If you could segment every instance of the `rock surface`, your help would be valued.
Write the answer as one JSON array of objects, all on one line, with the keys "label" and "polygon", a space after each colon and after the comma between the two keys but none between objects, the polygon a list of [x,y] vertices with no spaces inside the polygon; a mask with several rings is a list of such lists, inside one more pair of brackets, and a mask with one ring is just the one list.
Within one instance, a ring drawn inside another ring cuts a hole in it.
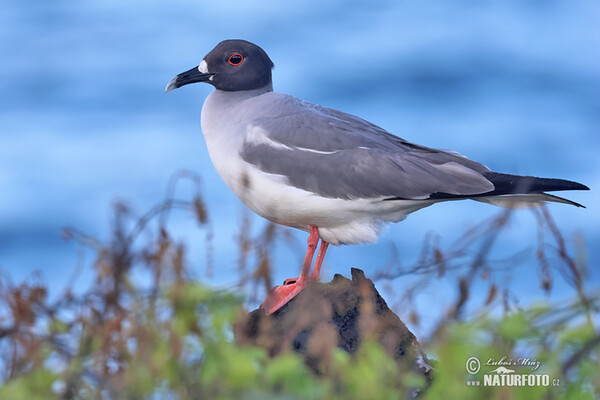
[{"label": "rock surface", "polygon": [[352,268],[350,280],[338,274],[328,283],[312,282],[298,295],[291,301],[271,315],[267,315],[263,309],[254,310],[236,326],[235,332],[237,343],[263,347],[273,356],[290,349],[304,355],[307,365],[317,372],[331,351],[326,351],[336,346],[352,354],[358,349],[361,343],[367,336],[376,339],[390,356],[400,362],[412,365],[414,371],[425,376],[429,382],[431,367],[421,351],[418,341],[396,314],[391,311],[376,289],[372,281],[366,278],[363,271]]}]

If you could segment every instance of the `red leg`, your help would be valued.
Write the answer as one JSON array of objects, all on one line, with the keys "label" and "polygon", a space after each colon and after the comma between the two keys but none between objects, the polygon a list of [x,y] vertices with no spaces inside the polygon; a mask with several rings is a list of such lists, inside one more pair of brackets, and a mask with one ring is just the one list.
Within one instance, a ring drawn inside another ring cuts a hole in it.
[{"label": "red leg", "polygon": [[311,264],[312,264],[312,260],[318,244],[319,240],[318,228],[315,226],[311,226],[311,229],[308,241],[307,251],[304,260],[299,280],[304,280],[308,278]]},{"label": "red leg", "polygon": [[293,284],[299,281],[308,279],[309,275],[310,267],[312,263],[313,256],[319,241],[318,228],[315,226],[311,226],[310,234],[308,240],[307,252],[306,252],[300,276],[297,278],[291,278],[285,279],[283,285],[288,285]]},{"label": "red leg", "polygon": [[321,243],[313,269],[310,276],[310,279],[315,280],[319,280],[321,267],[328,247],[329,243],[323,240],[322,239]]},{"label": "red leg", "polygon": [[[286,279],[283,285],[274,287],[271,293],[262,304],[261,307],[265,309],[269,315],[283,306],[299,293],[305,285],[308,279],[312,279],[312,275],[309,276],[309,272],[313,257],[319,241],[318,228],[312,225],[308,241],[307,251],[304,260],[300,276],[296,279]],[[319,251],[319,256],[321,253],[322,245]],[[318,256],[317,261],[320,260]]]}]

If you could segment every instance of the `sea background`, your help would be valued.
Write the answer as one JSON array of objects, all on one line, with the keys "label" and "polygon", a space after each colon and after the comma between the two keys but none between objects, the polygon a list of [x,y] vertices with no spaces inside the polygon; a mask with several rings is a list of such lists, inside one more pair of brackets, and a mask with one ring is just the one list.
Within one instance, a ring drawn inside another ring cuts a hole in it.
[{"label": "sea background", "polygon": [[[239,281],[236,237],[245,214],[250,216],[255,236],[266,222],[252,215],[222,182],[212,166],[200,130],[201,103],[212,89],[209,85],[190,85],[165,95],[164,86],[175,75],[196,65],[221,39],[243,38],[261,45],[275,62],[274,89],[360,116],[408,140],[428,146],[457,151],[500,172],[571,179],[587,184],[592,191],[562,193],[567,197],[587,206],[587,210],[560,204],[548,207],[572,251],[579,236],[585,239],[589,266],[587,288],[600,284],[600,33],[600,3],[594,0],[566,2],[552,1],[391,1],[216,1],[58,1],[4,0],[0,18],[0,275],[17,283],[40,271],[53,296],[61,293],[77,265],[87,265],[74,282],[81,291],[93,284],[92,255],[61,236],[62,228],[70,226],[106,241],[110,235],[114,203],[124,202],[139,216],[163,199],[170,176],[183,168],[199,174],[212,226],[214,274],[207,275],[205,236],[190,214],[176,213],[169,226],[170,233],[187,244],[189,265],[199,278],[217,287],[227,287]],[[349,277],[350,267],[359,267],[372,276],[393,258],[395,248],[403,265],[415,263],[426,235],[438,234],[442,248],[451,246],[466,230],[496,216],[500,209],[473,201],[441,203],[411,215],[404,222],[393,225],[377,244],[329,249],[322,278],[328,280],[337,272]],[[545,297],[539,287],[539,268],[535,255],[537,243],[537,220],[530,211],[516,212],[491,257],[502,259],[519,252],[517,266],[500,278],[523,303]],[[456,279],[449,277],[421,290],[416,304],[422,323],[409,326],[418,335],[427,333],[455,296]],[[276,246],[274,282],[298,275],[306,234],[294,231],[295,244]],[[573,293],[555,270],[555,285],[549,300],[560,301]],[[398,294],[411,285],[412,276],[378,284]],[[470,297],[476,305],[485,301],[487,284]],[[401,317],[405,318],[410,309],[394,304]]]}]

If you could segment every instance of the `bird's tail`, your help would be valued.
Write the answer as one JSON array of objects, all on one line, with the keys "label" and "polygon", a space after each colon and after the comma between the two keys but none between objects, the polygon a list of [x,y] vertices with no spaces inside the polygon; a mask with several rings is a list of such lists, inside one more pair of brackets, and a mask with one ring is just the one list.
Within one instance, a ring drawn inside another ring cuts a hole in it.
[{"label": "bird's tail", "polygon": [[493,191],[476,196],[470,197],[474,200],[509,208],[527,208],[536,207],[546,202],[553,202],[569,204],[579,207],[584,207],[584,206],[568,199],[546,193],[548,191],[577,190],[590,190],[587,186],[573,181],[549,178],[541,178],[529,176],[522,176],[491,172],[487,172],[482,175],[496,186]]},{"label": "bird's tail", "polygon": [[585,208],[583,205],[568,199],[561,197],[545,193],[538,193],[534,194],[512,194],[492,196],[472,197],[470,198],[473,200],[490,204],[506,208],[518,209],[527,208],[534,208],[542,205],[547,202],[553,202],[567,204]]}]

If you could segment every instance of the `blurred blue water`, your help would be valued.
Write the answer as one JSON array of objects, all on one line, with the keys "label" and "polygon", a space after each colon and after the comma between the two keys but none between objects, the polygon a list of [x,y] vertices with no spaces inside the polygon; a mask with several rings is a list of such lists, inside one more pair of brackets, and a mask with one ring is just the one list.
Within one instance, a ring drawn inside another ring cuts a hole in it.
[{"label": "blurred blue water", "polygon": [[[0,268],[19,280],[38,268],[44,272],[51,287],[60,288],[77,261],[75,245],[60,240],[60,228],[69,225],[104,238],[108,234],[111,203],[123,198],[140,213],[162,198],[169,175],[181,167],[197,171],[203,176],[209,209],[215,226],[216,283],[228,282],[237,256],[231,247],[243,207],[212,169],[200,131],[199,118],[202,101],[212,88],[195,84],[164,96],[164,86],[173,75],[193,67],[220,39],[243,38],[260,44],[275,62],[275,89],[361,116],[406,139],[434,147],[456,150],[498,171],[578,180],[597,190],[600,186],[600,62],[597,23],[600,19],[600,4],[596,1],[560,2],[556,1],[412,2],[307,1],[291,3],[271,0],[258,4],[231,0],[215,2],[93,1],[78,3],[67,1],[39,2],[5,0],[0,18],[0,135]],[[386,263],[392,241],[397,243],[406,264],[415,259],[425,233],[434,230],[449,244],[465,230],[497,212],[494,207],[468,202],[437,205],[410,216],[407,221],[393,226],[377,245],[331,249],[327,257],[325,274],[347,273],[350,265],[370,271]],[[550,210],[569,240],[574,232],[582,232],[588,242],[592,283],[599,283],[600,248],[599,191],[568,193],[568,197],[589,206],[586,210],[556,204]],[[536,222],[530,213],[522,212],[502,240],[502,248],[532,250],[522,272],[533,279],[515,279],[524,291],[536,276],[535,258]],[[200,271],[204,264],[202,237],[191,222],[181,218],[175,222],[176,232],[188,239],[191,263]],[[303,252],[279,248],[276,281],[297,274],[297,261]],[[430,290],[430,303],[447,303],[449,291]],[[298,233],[299,244],[306,239]]]}]

